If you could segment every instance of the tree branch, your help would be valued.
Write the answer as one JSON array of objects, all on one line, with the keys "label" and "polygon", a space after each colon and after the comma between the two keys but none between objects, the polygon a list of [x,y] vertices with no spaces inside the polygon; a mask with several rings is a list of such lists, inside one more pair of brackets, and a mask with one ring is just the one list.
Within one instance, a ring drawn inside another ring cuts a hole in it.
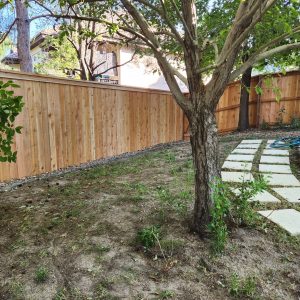
[{"label": "tree branch", "polygon": [[0,40],[0,44],[2,44],[5,40],[9,34],[16,22],[16,19],[15,19],[4,34],[1,38]]},{"label": "tree branch", "polygon": [[181,91],[173,73],[173,69],[161,51],[160,45],[156,37],[152,31],[151,31],[150,27],[145,19],[138,10],[134,4],[129,0],[120,0],[126,9],[136,22],[140,28],[143,34],[151,43],[151,47],[157,60],[161,70],[163,73],[166,80],[175,99],[178,104],[186,113],[190,113],[191,108],[190,105],[186,100],[184,95]]},{"label": "tree branch", "polygon": [[245,63],[236,70],[232,72],[230,76],[230,80],[233,80],[245,72],[248,68],[252,66],[256,63],[260,61],[270,57],[276,54],[284,52],[291,50],[300,48],[300,42],[296,43],[290,44],[280,46],[259,54],[257,53],[253,54]]},{"label": "tree branch", "polygon": [[150,8],[154,11],[163,19],[164,19],[171,30],[173,34],[173,36],[182,46],[183,44],[183,40],[181,36],[177,30],[168,17],[166,8],[165,7],[164,3],[162,0],[160,1],[162,8],[162,10],[161,10],[157,7],[153,5],[148,1],[144,0],[135,0],[135,1],[144,5]]}]

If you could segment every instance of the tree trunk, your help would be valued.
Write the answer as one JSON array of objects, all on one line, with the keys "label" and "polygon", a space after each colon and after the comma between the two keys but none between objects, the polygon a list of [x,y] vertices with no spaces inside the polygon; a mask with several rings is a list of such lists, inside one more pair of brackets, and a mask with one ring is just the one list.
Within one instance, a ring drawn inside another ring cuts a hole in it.
[{"label": "tree trunk", "polygon": [[249,129],[249,95],[250,97],[249,91],[251,83],[251,79],[252,67],[249,67],[242,76],[241,83],[240,107],[239,116],[239,123],[238,128],[241,132],[242,131]]},{"label": "tree trunk", "polygon": [[195,199],[193,223],[193,230],[203,235],[207,230],[207,226],[210,220],[210,210],[213,205],[213,201],[212,196],[213,188],[212,186],[216,179],[216,178],[220,178],[219,161],[218,154],[218,142],[216,120],[214,112],[207,108],[200,109],[200,111],[192,122],[191,131],[191,140],[192,152],[195,170]]},{"label": "tree trunk", "polygon": [[17,23],[17,42],[18,56],[20,60],[20,70],[26,72],[33,72],[33,67],[32,60],[30,52],[30,25],[27,8],[25,4],[25,0],[15,0],[16,9]]}]

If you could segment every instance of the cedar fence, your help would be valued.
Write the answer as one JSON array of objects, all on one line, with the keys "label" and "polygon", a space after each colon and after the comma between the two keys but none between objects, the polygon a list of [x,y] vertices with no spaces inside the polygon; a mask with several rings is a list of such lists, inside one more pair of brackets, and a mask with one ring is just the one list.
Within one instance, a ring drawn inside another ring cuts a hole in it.
[{"label": "cedar fence", "polygon": [[[48,172],[97,159],[134,151],[158,144],[188,139],[188,122],[169,92],[103,84],[50,77],[47,76],[0,70],[0,77],[2,81],[12,80],[21,86],[14,92],[24,97],[25,106],[16,123],[23,126],[22,134],[16,136],[15,147],[18,152],[17,163],[0,163],[0,181],[4,181]],[[261,77],[253,77],[250,94],[249,113],[251,127],[259,127],[263,121],[271,124],[275,123],[280,109],[284,107],[283,121],[288,123],[293,116],[300,116],[300,72],[291,72],[284,76],[275,75],[272,83],[281,89],[281,99],[279,103],[275,100],[276,96],[272,88],[266,85]],[[233,131],[237,128],[238,121],[240,86],[239,82],[230,83],[222,96],[216,111],[218,126],[221,133]],[[255,85],[260,85],[263,91],[261,97],[255,93]]]},{"label": "cedar fence", "polygon": [[[289,124],[292,117],[300,117],[300,71],[294,71],[286,74],[287,75],[274,74],[271,80],[264,80],[265,76],[256,76],[252,78],[250,91],[249,104],[249,125],[253,128],[259,128],[263,123],[267,123],[273,125],[277,122],[280,117],[279,113],[282,108],[286,109],[282,115],[284,124]],[[240,82],[237,81],[229,84],[221,98],[216,110],[216,115],[218,127],[220,133],[226,133],[234,131],[238,128],[240,92]],[[184,134],[185,140],[189,138],[188,120],[185,117],[184,124]],[[262,95],[258,95],[255,90],[256,85],[260,87],[262,91]],[[276,90],[280,89],[280,100],[276,102]]]}]

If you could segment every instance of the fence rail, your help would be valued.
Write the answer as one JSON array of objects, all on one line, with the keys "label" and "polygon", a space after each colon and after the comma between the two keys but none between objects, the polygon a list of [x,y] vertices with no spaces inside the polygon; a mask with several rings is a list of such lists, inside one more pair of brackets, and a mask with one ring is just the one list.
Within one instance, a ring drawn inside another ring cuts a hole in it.
[{"label": "fence rail", "polygon": [[[189,135],[187,120],[169,92],[96,83],[31,74],[0,70],[0,80],[13,80],[21,86],[15,92],[24,97],[25,105],[24,109],[17,120],[17,124],[23,126],[22,134],[16,136],[15,147],[18,152],[17,163],[0,163],[0,181],[29,176],[51,171],[101,158],[117,155],[126,152],[134,151],[157,144],[187,139]],[[259,127],[263,122],[274,124],[278,119],[280,110],[284,107],[285,111],[282,115],[284,123],[288,123],[293,116],[300,116],[300,72],[291,72],[284,76],[274,76],[272,86],[278,86],[281,91],[281,99],[278,103],[273,88],[267,85],[261,76],[252,78],[250,93],[249,111],[250,127]],[[239,81],[229,84],[219,102],[216,113],[219,132],[224,133],[236,130],[238,125],[240,86]],[[255,88],[256,84],[260,86],[263,91],[262,95],[257,95]]]}]

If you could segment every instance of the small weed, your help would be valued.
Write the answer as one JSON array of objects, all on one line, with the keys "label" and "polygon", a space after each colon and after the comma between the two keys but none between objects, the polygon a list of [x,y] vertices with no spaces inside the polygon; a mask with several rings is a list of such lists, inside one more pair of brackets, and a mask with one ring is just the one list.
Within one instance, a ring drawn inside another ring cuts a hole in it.
[{"label": "small weed", "polygon": [[186,213],[188,209],[188,205],[191,201],[192,199],[192,195],[191,191],[183,190],[181,191],[177,194],[172,194],[170,190],[167,188],[162,187],[158,187],[157,190],[157,195],[162,205],[162,210],[174,209],[178,214],[182,214],[182,215],[186,214]]},{"label": "small weed", "polygon": [[79,208],[74,208],[70,209],[66,211],[63,212],[63,217],[68,218],[76,218],[80,215],[81,211]]},{"label": "small weed", "polygon": [[186,180],[187,184],[192,185],[194,185],[195,178],[195,174],[193,169],[190,170],[189,169],[186,175]]},{"label": "small weed", "polygon": [[176,161],[176,157],[174,153],[170,151],[166,151],[164,155],[165,160],[170,163],[174,162]]},{"label": "small weed", "polygon": [[175,295],[175,293],[169,290],[166,290],[159,292],[158,296],[160,300],[166,299],[170,299],[174,297]]},{"label": "small weed", "polygon": [[257,293],[257,279],[253,276],[248,276],[244,279],[239,278],[239,277],[235,272],[231,277],[229,283],[229,293],[233,296],[243,299],[246,297],[253,299]]},{"label": "small weed", "polygon": [[260,129],[265,130],[271,129],[270,128],[270,124],[268,123],[264,120],[263,120],[260,126]]},{"label": "small weed", "polygon": [[286,114],[286,110],[284,106],[282,106],[279,110],[277,114],[276,121],[275,125],[281,128],[282,126],[283,128],[284,123],[283,125],[284,114]]},{"label": "small weed", "polygon": [[48,269],[42,266],[40,268],[39,266],[35,272],[35,280],[37,283],[41,283],[45,282],[48,278],[49,277],[49,273]]},{"label": "small weed", "polygon": [[102,254],[110,251],[110,247],[109,246],[105,246],[95,245],[93,246],[92,246],[91,250],[99,254]]},{"label": "small weed", "polygon": [[172,194],[168,188],[163,188],[165,187],[158,186],[157,189],[157,193],[158,197],[161,201],[171,203],[174,198]]},{"label": "small weed", "polygon": [[111,295],[109,291],[113,282],[112,280],[104,279],[97,284],[95,291],[96,300],[101,300],[103,299],[108,300],[117,299]]},{"label": "small weed", "polygon": [[176,254],[180,253],[183,249],[184,245],[185,244],[183,240],[169,239],[163,239],[160,241],[161,247],[161,248],[166,256],[171,257]]},{"label": "small weed", "polygon": [[57,226],[61,224],[62,223],[62,219],[61,216],[56,216],[52,218],[50,222],[50,224],[49,224],[47,229],[52,229]]},{"label": "small weed", "polygon": [[54,297],[53,300],[65,300],[69,299],[67,297],[67,291],[65,289],[61,289],[58,291],[57,292]]},{"label": "small weed", "polygon": [[14,296],[14,299],[19,299],[23,298],[22,296],[24,291],[24,287],[23,284],[17,281],[14,281],[10,284],[9,289],[10,293]]},{"label": "small weed", "polygon": [[146,185],[142,183],[138,182],[135,182],[131,183],[125,183],[123,184],[126,189],[130,191],[133,191],[135,196],[138,198],[142,198],[142,196],[146,194],[148,191],[148,189]]},{"label": "small weed", "polygon": [[26,241],[24,240],[20,240],[22,239],[15,241],[14,243],[10,245],[10,250],[13,251],[14,251],[20,248],[24,248],[26,245]]},{"label": "small weed", "polygon": [[161,231],[159,227],[157,226],[151,226],[142,229],[138,232],[137,237],[138,242],[147,250],[154,246],[159,239],[161,235]]},{"label": "small weed", "polygon": [[40,251],[39,252],[38,254],[40,258],[44,258],[49,256],[49,251],[44,249]]},{"label": "small weed", "polygon": [[175,166],[177,167],[173,167],[170,171],[170,174],[174,176],[178,175],[178,174],[183,172],[183,167],[179,166]]},{"label": "small weed", "polygon": [[290,124],[291,128],[295,129],[299,129],[300,127],[300,117],[294,116],[292,116],[290,122]]},{"label": "small weed", "polygon": [[192,159],[188,159],[183,165],[183,167],[189,169],[193,169],[193,160]]}]

